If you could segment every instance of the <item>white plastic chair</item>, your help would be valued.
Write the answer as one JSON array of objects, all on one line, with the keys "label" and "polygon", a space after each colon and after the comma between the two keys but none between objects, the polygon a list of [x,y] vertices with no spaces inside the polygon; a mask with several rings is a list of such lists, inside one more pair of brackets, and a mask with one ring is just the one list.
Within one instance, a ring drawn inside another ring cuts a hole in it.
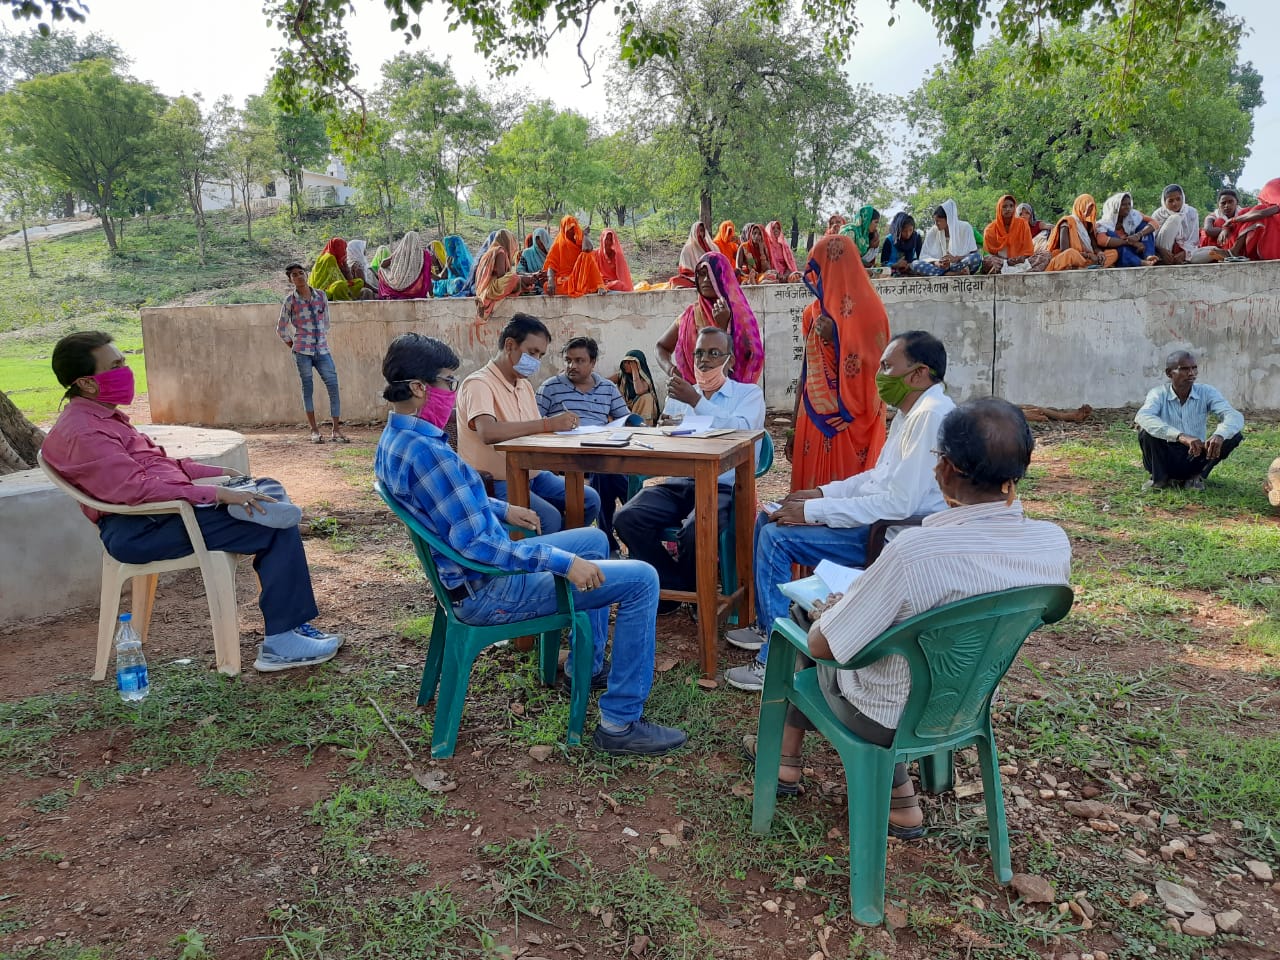
[{"label": "white plastic chair", "polygon": [[67,481],[38,454],[39,466],[54,485],[79,503],[102,513],[129,515],[179,514],[193,546],[193,552],[184,557],[141,564],[124,563],[115,559],[104,549],[97,653],[93,681],[104,680],[114,636],[122,588],[126,581],[133,579],[132,619],[141,640],[146,643],[160,573],[199,567],[203,578],[212,622],[217,670],[226,675],[238,675],[241,669],[238,622],[235,594],[235,571],[239,554],[207,550],[191,504],[185,501],[162,501],[133,506],[105,503],[90,497]]}]

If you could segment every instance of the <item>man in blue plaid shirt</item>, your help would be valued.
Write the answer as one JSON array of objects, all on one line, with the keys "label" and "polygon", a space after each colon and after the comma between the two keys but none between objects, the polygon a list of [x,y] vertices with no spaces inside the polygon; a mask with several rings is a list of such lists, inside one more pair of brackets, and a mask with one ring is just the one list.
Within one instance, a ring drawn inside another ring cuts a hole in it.
[{"label": "man in blue plaid shirt", "polygon": [[[449,345],[412,332],[393,340],[383,362],[384,396],[394,407],[376,450],[375,473],[385,489],[426,527],[470,561],[522,574],[495,578],[463,567],[438,554],[433,558],[458,618],[467,623],[489,625],[548,615],[556,610],[554,577],[564,576],[572,586],[575,608],[588,611],[594,636],[593,689],[605,689],[599,700],[600,720],[591,743],[605,753],[659,755],[681,747],[687,738],[683,731],[648,721],[642,711],[653,681],[658,580],[653,567],[638,561],[608,559],[608,542],[604,533],[593,526],[512,541],[502,521],[541,532],[537,513],[487,496],[480,475],[450,448],[442,428],[453,410],[459,360]],[[611,664],[604,658],[611,606],[618,603]]]}]

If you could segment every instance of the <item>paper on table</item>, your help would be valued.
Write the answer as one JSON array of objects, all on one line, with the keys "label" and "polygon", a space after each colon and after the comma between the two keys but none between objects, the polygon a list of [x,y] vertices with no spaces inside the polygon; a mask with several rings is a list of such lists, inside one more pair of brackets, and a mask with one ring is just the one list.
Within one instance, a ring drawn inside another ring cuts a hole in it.
[{"label": "paper on table", "polygon": [[664,432],[672,435],[692,433],[697,431],[708,430],[713,427],[713,420],[712,416],[686,415],[678,425],[664,428]]},{"label": "paper on table", "polygon": [[846,593],[852,584],[864,571],[860,569],[845,566],[826,560],[821,560],[815,568],[815,574],[823,580],[829,588],[831,593]]},{"label": "paper on table", "polygon": [[621,417],[611,421],[605,425],[582,425],[571,430],[565,431],[556,431],[556,435],[565,436],[572,436],[593,434],[609,430],[615,430],[625,426],[627,417]]}]

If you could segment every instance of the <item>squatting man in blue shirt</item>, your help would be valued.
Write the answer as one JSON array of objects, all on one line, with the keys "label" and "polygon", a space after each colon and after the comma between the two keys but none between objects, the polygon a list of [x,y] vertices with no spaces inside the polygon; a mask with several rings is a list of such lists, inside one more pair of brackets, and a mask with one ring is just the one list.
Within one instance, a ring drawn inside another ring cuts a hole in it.
[{"label": "squatting man in blue shirt", "polygon": [[[1241,443],[1244,418],[1213,386],[1197,383],[1198,367],[1195,356],[1188,351],[1175,351],[1167,357],[1165,370],[1170,384],[1151,389],[1135,417],[1144,468],[1150,475],[1143,489],[1183,488],[1202,491],[1210,472]],[[1206,440],[1208,416],[1212,412],[1220,421],[1213,435]]]},{"label": "squatting man in blue shirt", "polygon": [[[608,560],[608,539],[599,528],[587,527],[512,541],[502,521],[541,532],[537,513],[487,496],[480,475],[452,450],[442,429],[453,411],[459,359],[453,349],[437,339],[410,332],[391,341],[383,362],[384,395],[393,408],[376,450],[375,473],[385,489],[429,530],[467,559],[504,570],[519,571],[519,576],[494,577],[463,568],[446,557],[434,555],[437,570],[460,621],[490,625],[548,615],[556,610],[554,576],[565,576],[572,586],[575,609],[588,611],[594,637],[592,689],[604,689],[599,701],[600,719],[591,745],[608,754],[660,755],[681,747],[687,741],[685,732],[647,720],[642,711],[653,682],[658,578],[652,566],[634,560]],[[617,603],[611,665],[604,656],[611,607]]]}]

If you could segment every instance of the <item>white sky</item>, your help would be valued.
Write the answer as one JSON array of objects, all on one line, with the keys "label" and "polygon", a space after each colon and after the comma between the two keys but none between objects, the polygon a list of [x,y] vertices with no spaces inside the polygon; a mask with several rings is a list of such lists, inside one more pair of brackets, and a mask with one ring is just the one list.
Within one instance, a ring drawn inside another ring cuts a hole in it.
[{"label": "white sky", "polygon": [[[272,67],[281,36],[268,23],[257,0],[91,0],[87,25],[74,27],[79,32],[95,30],[113,38],[133,61],[132,73],[167,95],[202,93],[207,103],[228,93],[239,106],[248,95],[261,92]],[[486,87],[518,85],[535,98],[545,98],[603,120],[606,109],[606,86],[614,20],[606,3],[594,17],[586,55],[598,54],[591,84],[583,89],[584,75],[571,40],[557,39],[549,58],[525,65],[518,73],[495,82],[464,29],[450,34],[431,17],[439,8],[428,5],[422,17],[423,38],[410,48],[449,58],[459,79]],[[944,55],[929,18],[911,2],[900,3],[894,26],[888,27],[888,0],[860,0],[862,26],[847,70],[854,83],[867,83],[884,93],[907,94]],[[1280,156],[1280,58],[1274,58],[1259,32],[1265,25],[1264,13],[1273,12],[1275,0],[1227,0],[1230,12],[1245,19],[1252,31],[1243,41],[1242,56],[1264,75],[1263,92],[1268,102],[1255,113],[1252,152],[1241,185],[1254,190],[1280,173],[1274,158]],[[378,0],[355,0],[357,14],[347,21],[356,62],[363,64],[358,82],[367,89],[377,85],[380,64],[406,48],[400,34],[388,29],[389,18]]]}]

